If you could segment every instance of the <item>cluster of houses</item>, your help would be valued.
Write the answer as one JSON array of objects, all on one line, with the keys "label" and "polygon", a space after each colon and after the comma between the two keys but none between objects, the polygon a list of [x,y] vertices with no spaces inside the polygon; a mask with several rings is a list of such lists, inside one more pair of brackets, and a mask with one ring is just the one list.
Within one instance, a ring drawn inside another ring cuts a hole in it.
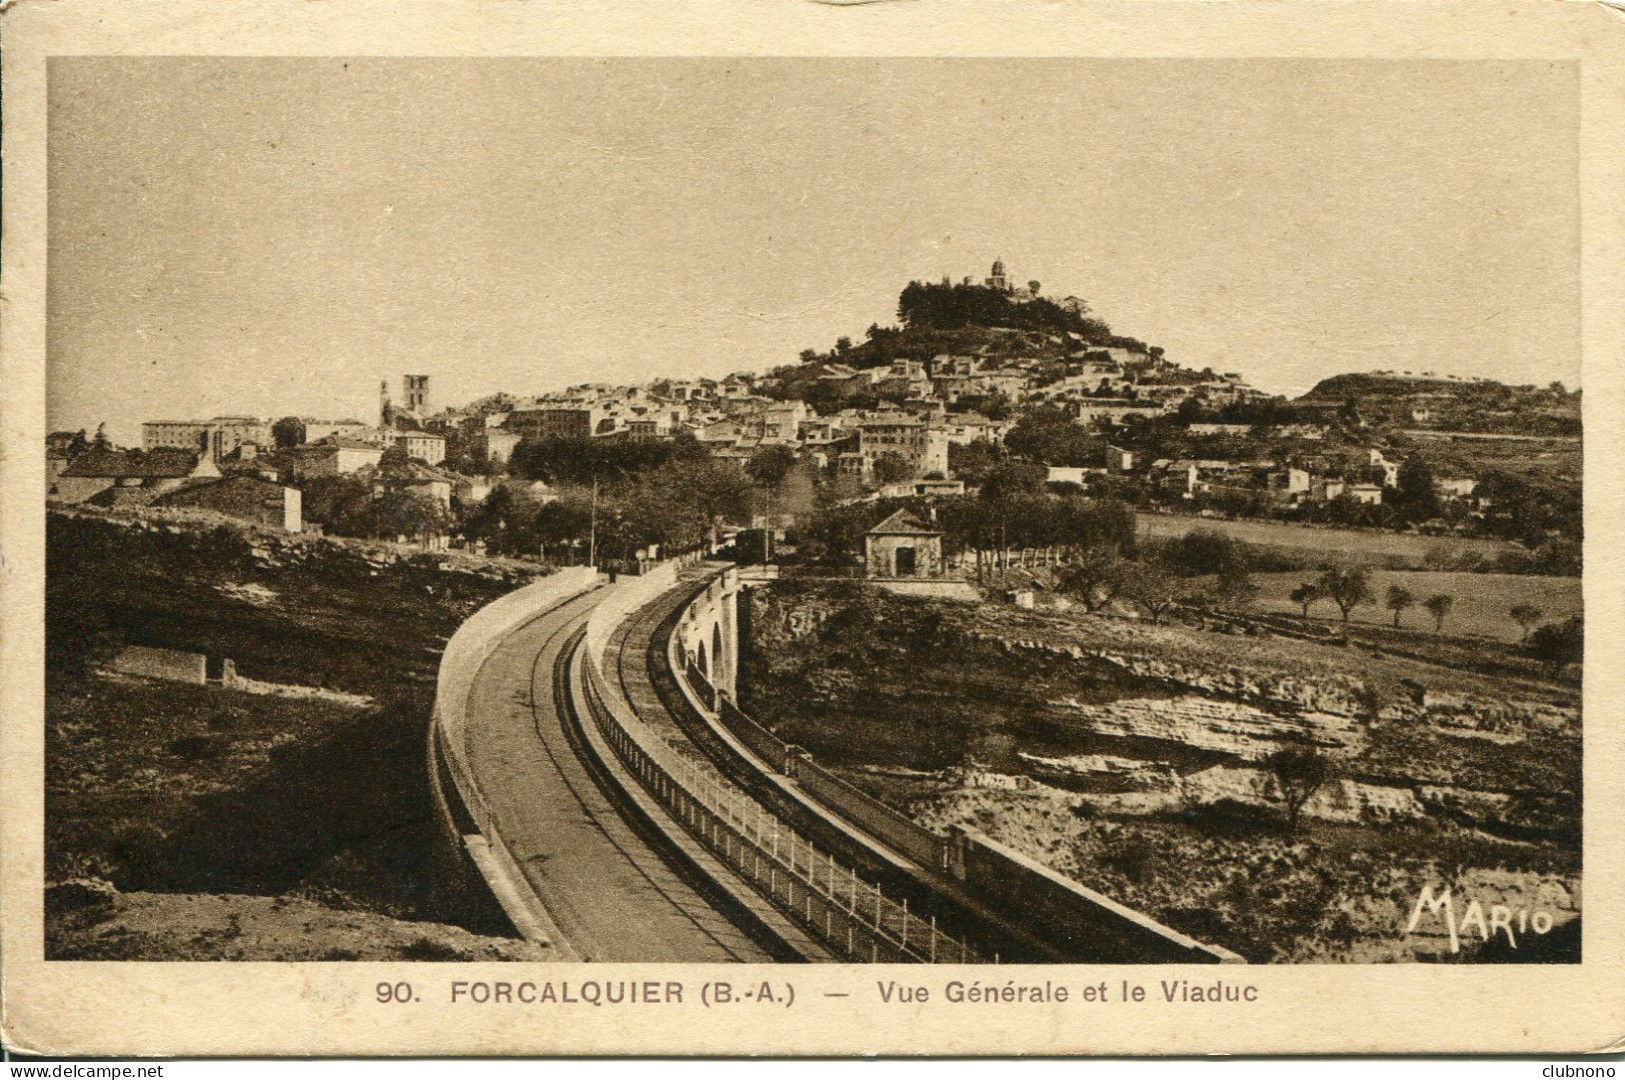
[{"label": "cluster of houses", "polygon": [[304,530],[302,493],[298,487],[279,483],[276,477],[247,471],[224,472],[209,453],[166,445],[149,450],[125,450],[99,445],[71,454],[73,433],[55,432],[48,439],[48,501],[55,504],[112,507],[156,505],[210,510],[295,532]]},{"label": "cluster of houses", "polygon": [[[1352,469],[1309,460],[1289,461],[1180,458],[1155,460],[1146,467],[1146,482],[1166,498],[1188,500],[1225,491],[1264,495],[1279,509],[1292,509],[1309,504],[1326,504],[1342,496],[1367,506],[1382,506],[1385,491],[1397,487],[1400,463],[1387,459],[1379,448],[1368,449],[1364,468]],[[1460,502],[1477,511],[1487,508],[1487,500],[1476,494],[1477,480],[1463,477],[1439,477],[1434,480],[1435,495],[1443,502]]]},{"label": "cluster of houses", "polygon": [[[988,346],[968,355],[942,354],[927,360],[903,358],[873,369],[824,360],[806,372],[827,402],[860,397],[870,407],[815,410],[807,399],[783,400],[782,387],[769,386],[769,377],[743,372],[722,378],[664,379],[640,386],[585,384],[526,398],[500,394],[468,406],[434,414],[408,409],[415,430],[429,437],[457,432],[461,446],[492,464],[504,464],[525,438],[669,439],[687,433],[708,446],[717,457],[745,460],[763,447],[788,446],[817,464],[877,483],[877,462],[894,456],[915,479],[947,478],[949,445],[1002,441],[1014,421],[990,418],[970,407],[983,400],[1000,400],[1014,407],[1043,404],[1061,408],[1083,425],[1117,426],[1133,418],[1168,415],[1193,396],[1212,408],[1262,395],[1233,374],[1188,373],[1153,350],[1092,343],[1076,333],[1041,334],[1047,348],[1024,356]],[[1021,300],[1028,291],[1013,287],[1001,261],[984,282]],[[322,432],[353,443],[378,441],[363,431],[327,431]],[[437,465],[445,451],[427,447],[412,456]],[[408,391],[408,406],[421,405],[427,398],[427,383],[417,397]]]},{"label": "cluster of houses", "polygon": [[[1298,440],[1300,452],[1279,460],[1239,460],[1221,455],[1150,459],[1133,449],[1132,422],[1170,416],[1194,401],[1200,414],[1266,397],[1233,373],[1193,372],[1167,360],[1161,352],[1121,338],[1104,345],[1076,333],[995,330],[996,346],[865,368],[811,356],[795,380],[739,372],[724,378],[662,379],[640,386],[587,384],[524,398],[501,393],[462,407],[431,412],[429,376],[404,375],[399,405],[381,384],[377,420],[290,418],[275,422],[247,416],[145,422],[140,450],[125,451],[55,432],[48,447],[50,499],[113,505],[161,500],[185,487],[194,501],[208,485],[232,479],[232,501],[243,504],[247,480],[290,490],[319,477],[376,475],[386,452],[398,447],[408,460],[389,480],[447,504],[482,501],[490,481],[446,468],[450,451],[500,469],[527,438],[658,440],[692,435],[718,458],[746,462],[765,448],[786,447],[804,461],[862,481],[876,498],[962,494],[965,486],[951,474],[949,447],[1003,443],[1021,410],[1044,406],[1101,435],[1104,464],[1089,468],[1051,468],[1050,480],[1086,485],[1099,474],[1132,480],[1164,500],[1194,500],[1225,491],[1267,495],[1272,504],[1286,508],[1344,498],[1379,506],[1399,467],[1371,449],[1368,466],[1322,465],[1300,445],[1324,440],[1333,420],[1345,420],[1343,402],[1295,403],[1299,422],[1271,426],[1269,445]],[[1216,441],[1260,433],[1251,424],[1191,421],[1184,428],[1191,437]],[[1469,478],[1438,480],[1442,500],[1470,500],[1476,483]],[[1037,293],[1014,287],[999,261],[985,282],[1020,301]],[[786,400],[787,386],[814,388]],[[269,487],[260,493],[266,506],[275,501]]]},{"label": "cluster of houses", "polygon": [[381,412],[376,425],[353,419],[292,418],[277,422],[249,416],[220,416],[205,420],[161,420],[144,422],[140,449],[118,449],[101,437],[90,443],[82,433],[54,432],[47,437],[47,499],[55,504],[108,506],[157,505],[211,510],[296,531],[304,531],[301,484],[316,478],[358,474],[384,485],[378,469],[387,450],[398,447],[408,460],[386,478],[390,487],[422,495],[449,507],[455,497],[468,502],[482,501],[491,489],[488,479],[458,475],[440,467],[447,457],[447,436],[433,429],[427,413],[428,376],[409,375],[404,378],[405,406],[392,405],[386,385],[380,388]]}]

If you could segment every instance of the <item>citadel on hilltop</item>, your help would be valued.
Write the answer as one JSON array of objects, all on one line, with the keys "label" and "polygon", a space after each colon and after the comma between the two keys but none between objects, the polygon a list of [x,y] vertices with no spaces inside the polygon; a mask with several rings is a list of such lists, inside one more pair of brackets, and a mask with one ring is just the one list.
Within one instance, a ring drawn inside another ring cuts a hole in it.
[{"label": "citadel on hilltop", "polygon": [[[982,287],[1003,294],[1015,303],[1026,303],[1038,298],[1041,283],[1032,280],[1023,285],[1017,285],[1007,273],[1005,264],[1002,259],[996,259],[992,265],[989,275],[981,280]],[[1086,306],[1080,298],[1070,295],[1056,302],[1064,309],[1079,314],[1083,313]],[[960,283],[963,287],[977,284],[974,276],[964,276]],[[954,284],[950,276],[944,275],[941,282],[942,286],[950,287]]]}]

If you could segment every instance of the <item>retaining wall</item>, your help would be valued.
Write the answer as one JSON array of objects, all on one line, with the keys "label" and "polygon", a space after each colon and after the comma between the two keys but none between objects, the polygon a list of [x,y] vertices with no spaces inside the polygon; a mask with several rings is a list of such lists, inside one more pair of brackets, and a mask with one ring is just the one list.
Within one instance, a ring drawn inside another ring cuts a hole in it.
[{"label": "retaining wall", "polygon": [[1226,949],[1201,943],[1097,892],[1024,855],[974,831],[954,828],[949,839],[950,872],[997,906],[1020,914],[1030,928],[1048,940],[1063,944],[1067,952],[1081,962],[1190,963],[1242,963],[1244,959]]},{"label": "retaining wall", "polygon": [[924,867],[940,871],[946,867],[947,845],[945,839],[929,831],[842,779],[823,769],[805,751],[795,748],[788,760],[788,775],[817,801],[841,814],[872,836]]},{"label": "retaining wall", "polygon": [[[461,807],[488,844],[490,859],[482,862],[481,873],[500,874],[502,879],[488,882],[518,928],[530,937],[546,911],[530,893],[514,859],[497,831],[493,814],[467,761],[466,744],[468,702],[477,673],[501,641],[517,629],[597,584],[597,572],[589,566],[563,570],[493,601],[465,621],[446,643],[439,667],[430,737],[432,782],[437,793],[444,793],[443,779],[448,777],[460,799]],[[449,807],[444,811],[454,829],[463,827]]]},{"label": "retaining wall", "polygon": [[[738,708],[726,693],[719,693],[692,664],[682,663],[675,646],[670,651],[673,670],[694,702],[709,706],[719,723],[763,760],[792,778],[818,803],[924,868],[954,878],[999,911],[1077,959],[1098,962],[1163,962],[1208,963],[1243,962],[1228,950],[1196,941],[972,830],[953,829],[948,837],[935,834],[818,765],[803,750],[785,743]],[[706,589],[692,600],[685,615],[714,599],[714,590]]]}]

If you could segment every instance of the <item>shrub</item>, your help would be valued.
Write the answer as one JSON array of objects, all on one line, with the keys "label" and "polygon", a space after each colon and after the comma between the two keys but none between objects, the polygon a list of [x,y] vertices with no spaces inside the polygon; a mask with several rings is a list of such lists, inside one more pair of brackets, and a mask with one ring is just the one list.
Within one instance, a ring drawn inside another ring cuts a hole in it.
[{"label": "shrub", "polygon": [[194,763],[218,758],[222,754],[223,744],[214,735],[199,735],[182,736],[169,742],[170,751],[181,758]]},{"label": "shrub", "polygon": [[1120,874],[1131,882],[1139,883],[1147,879],[1156,860],[1156,852],[1150,841],[1145,836],[1126,837],[1100,859],[1102,865]]},{"label": "shrub", "polygon": [[1264,764],[1274,778],[1276,790],[1286,812],[1290,831],[1296,832],[1302,807],[1315,792],[1331,779],[1332,772],[1330,760],[1317,749],[1310,747],[1290,747],[1272,753],[1264,760]]},{"label": "shrub", "polygon": [[1528,652],[1534,658],[1559,669],[1569,664],[1582,663],[1584,650],[1584,637],[1583,616],[1576,615],[1560,623],[1548,623],[1537,628],[1529,636]]}]

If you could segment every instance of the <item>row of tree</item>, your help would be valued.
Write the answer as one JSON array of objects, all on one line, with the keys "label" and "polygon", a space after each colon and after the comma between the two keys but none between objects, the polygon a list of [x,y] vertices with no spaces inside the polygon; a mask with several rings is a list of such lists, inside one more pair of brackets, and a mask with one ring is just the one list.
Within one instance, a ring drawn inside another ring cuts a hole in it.
[{"label": "row of tree", "polygon": [[[1376,596],[1372,588],[1368,572],[1362,568],[1338,569],[1324,570],[1318,579],[1300,584],[1290,591],[1290,599],[1301,606],[1304,617],[1308,617],[1310,606],[1322,601],[1330,601],[1339,609],[1343,621],[1347,622],[1355,609],[1375,602]],[[1393,625],[1398,629],[1404,612],[1417,605],[1419,599],[1411,590],[1399,585],[1391,585],[1387,591],[1383,606],[1393,613]],[[1442,631],[1442,626],[1455,604],[1454,596],[1444,593],[1435,593],[1420,602],[1434,619],[1436,631]]]},{"label": "row of tree", "polygon": [[[1575,616],[1556,622],[1545,622],[1545,613],[1536,605],[1521,603],[1508,608],[1508,616],[1521,630],[1520,644],[1535,658],[1553,664],[1580,663],[1583,655],[1583,617]],[[1356,608],[1377,602],[1377,598],[1365,569],[1326,569],[1317,580],[1304,582],[1292,589],[1289,596],[1307,619],[1311,605],[1328,600],[1339,609],[1343,621],[1347,622]],[[1422,598],[1404,585],[1389,585],[1382,599],[1383,608],[1392,613],[1394,628],[1400,628],[1403,614],[1419,604],[1434,620],[1435,631],[1440,633],[1455,604],[1455,597],[1447,593],[1434,593]]]}]

